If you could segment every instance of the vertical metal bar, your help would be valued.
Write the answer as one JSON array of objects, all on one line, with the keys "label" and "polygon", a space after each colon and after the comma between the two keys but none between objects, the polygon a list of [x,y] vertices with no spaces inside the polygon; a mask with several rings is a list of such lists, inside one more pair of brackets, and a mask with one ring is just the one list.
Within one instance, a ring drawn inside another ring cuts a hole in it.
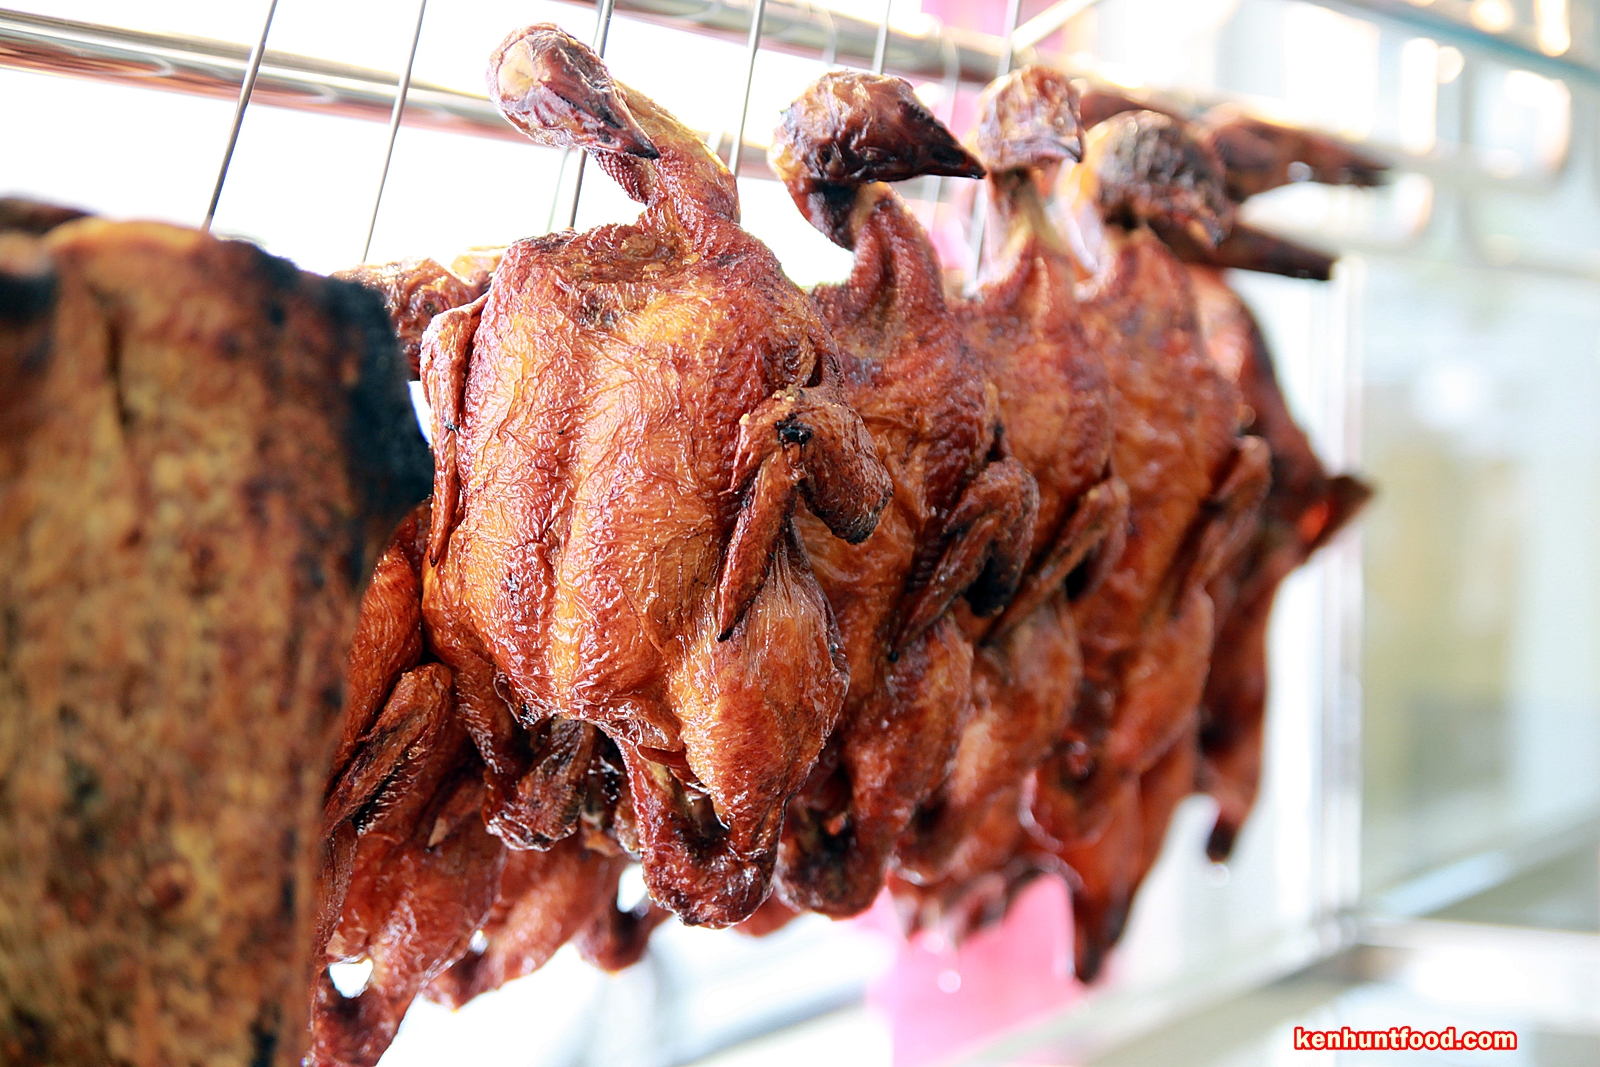
[{"label": "vertical metal bar", "polygon": [[202,226],[203,230],[210,231],[241,129],[244,115],[250,100],[264,54],[265,48],[278,0],[270,0],[268,12],[264,21],[260,37],[250,54],[228,141],[216,182]]},{"label": "vertical metal bar", "polygon": [[[942,88],[946,113],[943,119],[947,126],[952,125],[955,113],[956,97],[960,89],[959,72],[959,58],[947,27],[941,25],[939,31],[940,44],[945,68]],[[931,232],[937,222],[944,178],[937,175],[929,175],[924,181],[925,198],[928,203],[927,219],[923,227]]]},{"label": "vertical metal bar", "polygon": [[830,70],[836,65],[838,38],[837,26],[830,11],[825,6],[814,9],[824,22],[825,45],[821,58],[823,65]]},{"label": "vertical metal bar", "polygon": [[1020,14],[1021,0],[1008,0],[1003,36],[1003,42],[997,67],[996,77],[1001,77],[1010,72],[1014,54],[1014,39]]},{"label": "vertical metal bar", "polygon": [[[614,7],[614,0],[599,0],[596,25],[592,47],[599,57],[604,58]],[[575,228],[578,209],[581,194],[587,154],[580,154],[568,222],[568,228]],[[563,155],[563,166],[566,161]]]},{"label": "vertical metal bar", "polygon": [[890,16],[894,0],[885,0],[883,14],[878,29],[875,46],[872,73],[878,75],[883,74],[885,65],[889,30]]},{"label": "vertical metal bar", "polygon": [[545,229],[547,233],[553,230],[557,211],[561,198],[561,188],[571,149],[567,147],[562,147],[558,170],[554,184]]},{"label": "vertical metal bar", "polygon": [[419,0],[416,22],[405,68],[399,83],[391,115],[387,146],[378,188],[361,257],[362,263],[367,260],[380,210],[398,131],[407,99],[426,9],[427,0]]},{"label": "vertical metal bar", "polygon": [[736,131],[730,152],[729,168],[736,180],[740,171],[743,142],[756,57],[759,50],[766,0],[756,0],[752,14],[747,49],[747,65],[744,90]]}]

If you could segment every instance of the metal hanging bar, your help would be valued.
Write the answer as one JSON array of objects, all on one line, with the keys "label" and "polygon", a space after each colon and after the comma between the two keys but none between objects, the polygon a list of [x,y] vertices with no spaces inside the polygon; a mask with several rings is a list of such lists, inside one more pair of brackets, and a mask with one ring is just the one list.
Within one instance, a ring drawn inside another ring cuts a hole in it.
[{"label": "metal hanging bar", "polygon": [[405,68],[399,83],[391,116],[388,139],[383,166],[366,237],[361,256],[362,263],[367,260],[380,210],[398,131],[408,95],[426,9],[427,0],[419,0],[416,22]]},{"label": "metal hanging bar", "polygon": [[831,11],[826,8],[814,8],[807,2],[807,12],[815,10],[821,17],[824,27],[825,43],[821,56],[821,61],[826,68],[831,69],[836,65],[838,45],[838,30]]},{"label": "metal hanging bar", "polygon": [[883,74],[886,60],[890,17],[894,0],[885,0],[882,18],[879,23],[873,58],[872,73],[876,75]]},{"label": "metal hanging bar", "polygon": [[1059,1],[1019,26],[1010,39],[1015,48],[1031,48],[1062,27],[1073,18],[1097,4],[1101,0],[1057,0]]},{"label": "metal hanging bar", "polygon": [[[957,95],[960,85],[954,50],[947,37],[942,39],[946,53],[946,71],[942,87],[942,102],[946,105],[943,120],[948,127],[953,126]],[[925,199],[928,204],[927,217],[924,228],[932,232],[937,220],[944,179],[939,175],[929,175],[924,180]]]},{"label": "metal hanging bar", "polygon": [[201,228],[206,231],[210,230],[242,126],[244,115],[249,105],[257,77],[265,52],[265,47],[275,12],[278,0],[270,0],[268,11],[262,27],[260,38],[251,52],[237,102],[229,137],[212,195]]},{"label": "metal hanging bar", "polygon": [[[592,46],[596,54],[603,59],[605,54],[614,7],[614,0],[599,0],[596,25]],[[587,157],[587,154],[580,154],[575,179],[570,211],[567,224],[569,229],[575,228]],[[559,193],[559,173],[557,188]]]},{"label": "metal hanging bar", "polygon": [[729,168],[734,179],[738,179],[742,161],[745,129],[750,99],[756,57],[759,50],[767,0],[756,0],[750,19],[744,91],[735,134],[730,147]]},{"label": "metal hanging bar", "polygon": [[[762,0],[765,18],[773,26],[782,26],[785,30],[766,39],[765,47],[813,58],[828,51],[831,25],[835,62],[863,68],[873,60],[878,32],[876,20],[836,12],[826,13],[806,0]],[[700,31],[737,40],[745,37],[756,2],[750,0],[617,0],[619,14],[677,28],[691,25]],[[933,78],[942,76],[943,60],[936,32],[910,33],[890,29],[887,70],[902,76]],[[962,80],[985,84],[991,79],[1001,43],[997,36],[960,29],[954,32]],[[586,5],[588,0],[566,0]]]}]

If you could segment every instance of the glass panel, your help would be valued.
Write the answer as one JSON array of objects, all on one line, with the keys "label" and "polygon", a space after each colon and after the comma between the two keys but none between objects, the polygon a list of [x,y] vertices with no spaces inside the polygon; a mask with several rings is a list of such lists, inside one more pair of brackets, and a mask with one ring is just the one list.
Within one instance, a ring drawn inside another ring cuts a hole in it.
[{"label": "glass panel", "polygon": [[1381,489],[1365,524],[1366,633],[1363,657],[1366,806],[1363,866],[1365,887],[1374,891],[1463,855],[1588,814],[1600,800],[1600,665],[1600,461],[1600,307],[1593,284],[1528,274],[1439,268],[1424,271],[1402,261],[1376,260],[1366,292],[1364,465]]}]

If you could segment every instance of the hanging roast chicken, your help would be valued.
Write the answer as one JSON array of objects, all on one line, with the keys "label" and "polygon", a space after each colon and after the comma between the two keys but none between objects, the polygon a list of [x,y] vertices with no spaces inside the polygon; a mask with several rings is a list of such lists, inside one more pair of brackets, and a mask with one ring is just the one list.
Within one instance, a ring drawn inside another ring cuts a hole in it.
[{"label": "hanging roast chicken", "polygon": [[1044,193],[1063,161],[1076,160],[1082,151],[1073,88],[1064,74],[1034,65],[991,84],[980,98],[972,145],[988,171],[991,236],[999,250],[973,296],[954,305],[969,343],[996,384],[1009,448],[1038,482],[1040,504],[1033,542],[1018,594],[1000,620],[968,628],[978,639],[973,676],[974,716],[964,731],[952,771],[935,796],[925,802],[900,853],[901,874],[926,884],[957,872],[946,870],[969,832],[988,819],[989,807],[1016,809],[1025,780],[1070,724],[1082,677],[1079,638],[1070,603],[1092,590],[1119,555],[1126,530],[1127,491],[1111,471],[1112,395],[1104,359],[1088,340],[1075,295],[1076,264],[1045,212]]},{"label": "hanging roast chicken", "polygon": [[[766,896],[785,804],[802,783],[837,718],[848,680],[832,618],[791,522],[799,503],[841,539],[864,540],[889,496],[889,482],[857,415],[840,397],[838,351],[809,299],[785,278],[771,253],[737,226],[737,194],[731,176],[691,133],[642,95],[612,81],[592,52],[553,26],[514,32],[490,59],[490,95],[509,120],[542,144],[582,148],[645,209],[636,223],[521,241],[505,251],[483,300],[436,317],[423,344],[423,379],[433,411],[437,467],[425,602],[442,658],[456,670],[456,699],[494,780],[495,831],[518,847],[546,845],[573,831],[602,729],[616,744],[627,770],[646,882],[653,896],[691,923],[727,924],[746,917]],[[531,754],[517,748],[515,725],[533,740]]]},{"label": "hanging roast chicken", "polygon": [[791,803],[783,846],[780,891],[790,905],[837,916],[864,911],[882,888],[886,867],[913,812],[943,777],[970,707],[972,645],[949,611],[958,596],[982,616],[1002,610],[1016,587],[1031,544],[1037,493],[1033,480],[1006,448],[996,393],[942,295],[941,274],[931,243],[904,203],[884,183],[929,174],[976,177],[983,169],[915,98],[904,80],[838,71],[816,81],[786,112],[772,151],[773,167],[806,217],[831,240],[855,252],[855,265],[844,284],[817,287],[811,297],[843,349],[843,391],[862,416],[895,488],[874,534],[859,545],[843,544],[807,518],[799,522],[819,579],[838,617],[851,682],[839,728],[804,791]]}]

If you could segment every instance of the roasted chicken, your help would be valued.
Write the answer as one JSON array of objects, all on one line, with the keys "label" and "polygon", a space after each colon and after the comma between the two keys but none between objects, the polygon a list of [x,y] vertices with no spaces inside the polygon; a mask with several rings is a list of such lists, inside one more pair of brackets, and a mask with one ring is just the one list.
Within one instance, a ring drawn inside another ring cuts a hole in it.
[{"label": "roasted chicken", "polygon": [[[1089,131],[1084,163],[1064,178],[1068,235],[1089,273],[1080,297],[1091,339],[1107,360],[1116,399],[1113,467],[1130,487],[1130,535],[1116,568],[1075,610],[1084,652],[1084,687],[1073,728],[1036,776],[1031,814],[1043,841],[1080,873],[1074,906],[1090,918],[1077,924],[1079,975],[1090,979],[1126,916],[1112,863],[1086,863],[1084,849],[1121,849],[1115,838],[1138,824],[1139,781],[1193,726],[1210,662],[1214,609],[1205,586],[1250,533],[1269,478],[1267,448],[1258,438],[1238,436],[1242,411],[1239,393],[1207,358],[1186,270],[1155,234],[1153,227],[1185,231],[1204,244],[1224,235],[1230,215],[1219,163],[1206,146],[1168,116],[1136,111],[1117,115]],[[1090,866],[1108,872],[1103,881],[1084,873]]]},{"label": "roasted chicken", "polygon": [[954,767],[936,796],[924,804],[900,855],[901,872],[927,883],[937,879],[967,833],[985,819],[989,805],[1017,807],[1021,784],[1068,728],[1082,677],[1079,639],[1068,601],[1091,591],[1119,554],[1126,527],[1127,490],[1109,471],[1113,434],[1111,387],[1104,360],[1087,338],[1075,297],[1076,263],[1045,213],[1044,193],[1062,162],[1077,159],[1082,149],[1074,89],[1063,74],[1035,65],[997,80],[980,97],[972,148],[988,170],[991,229],[1001,249],[973,297],[954,304],[966,337],[997,388],[1009,449],[1037,481],[1041,503],[1020,591],[1000,620],[968,628],[979,641],[973,672],[973,717],[962,735]]},{"label": "roasted chicken", "polygon": [[441,658],[455,670],[457,707],[488,768],[490,828],[514,847],[546,847],[574,831],[602,729],[616,744],[627,770],[645,878],[653,897],[691,923],[719,925],[743,920],[767,895],[786,803],[803,783],[839,715],[848,679],[835,624],[792,524],[798,503],[842,540],[867,538],[890,494],[890,482],[859,417],[841,397],[838,350],[811,301],[785,278],[770,251],[739,228],[734,181],[694,135],[643,96],[614,81],[590,50],[552,26],[513,32],[490,59],[489,92],[507,119],[541,144],[582,148],[645,209],[636,223],[519,241],[504,252],[484,298],[434,318],[423,341],[422,378],[433,413],[436,465],[433,527],[423,604]]},{"label": "roasted chicken", "polygon": [[817,287],[811,297],[843,350],[843,390],[864,421],[893,481],[893,497],[872,536],[856,546],[840,541],[807,516],[799,524],[817,575],[837,616],[850,678],[843,716],[822,761],[790,808],[783,843],[779,892],[790,906],[837,916],[860,913],[877,897],[896,843],[914,812],[944,775],[970,708],[972,648],[949,609],[962,596],[980,617],[1003,609],[1017,585],[1031,545],[1038,497],[1033,478],[1006,450],[996,391],[942,296],[941,272],[926,234],[887,182],[928,174],[977,177],[983,169],[897,78],[836,71],[816,81],[786,112],[771,153],[772,166],[807,219],[834,242],[855,252],[855,265],[845,283]]}]

